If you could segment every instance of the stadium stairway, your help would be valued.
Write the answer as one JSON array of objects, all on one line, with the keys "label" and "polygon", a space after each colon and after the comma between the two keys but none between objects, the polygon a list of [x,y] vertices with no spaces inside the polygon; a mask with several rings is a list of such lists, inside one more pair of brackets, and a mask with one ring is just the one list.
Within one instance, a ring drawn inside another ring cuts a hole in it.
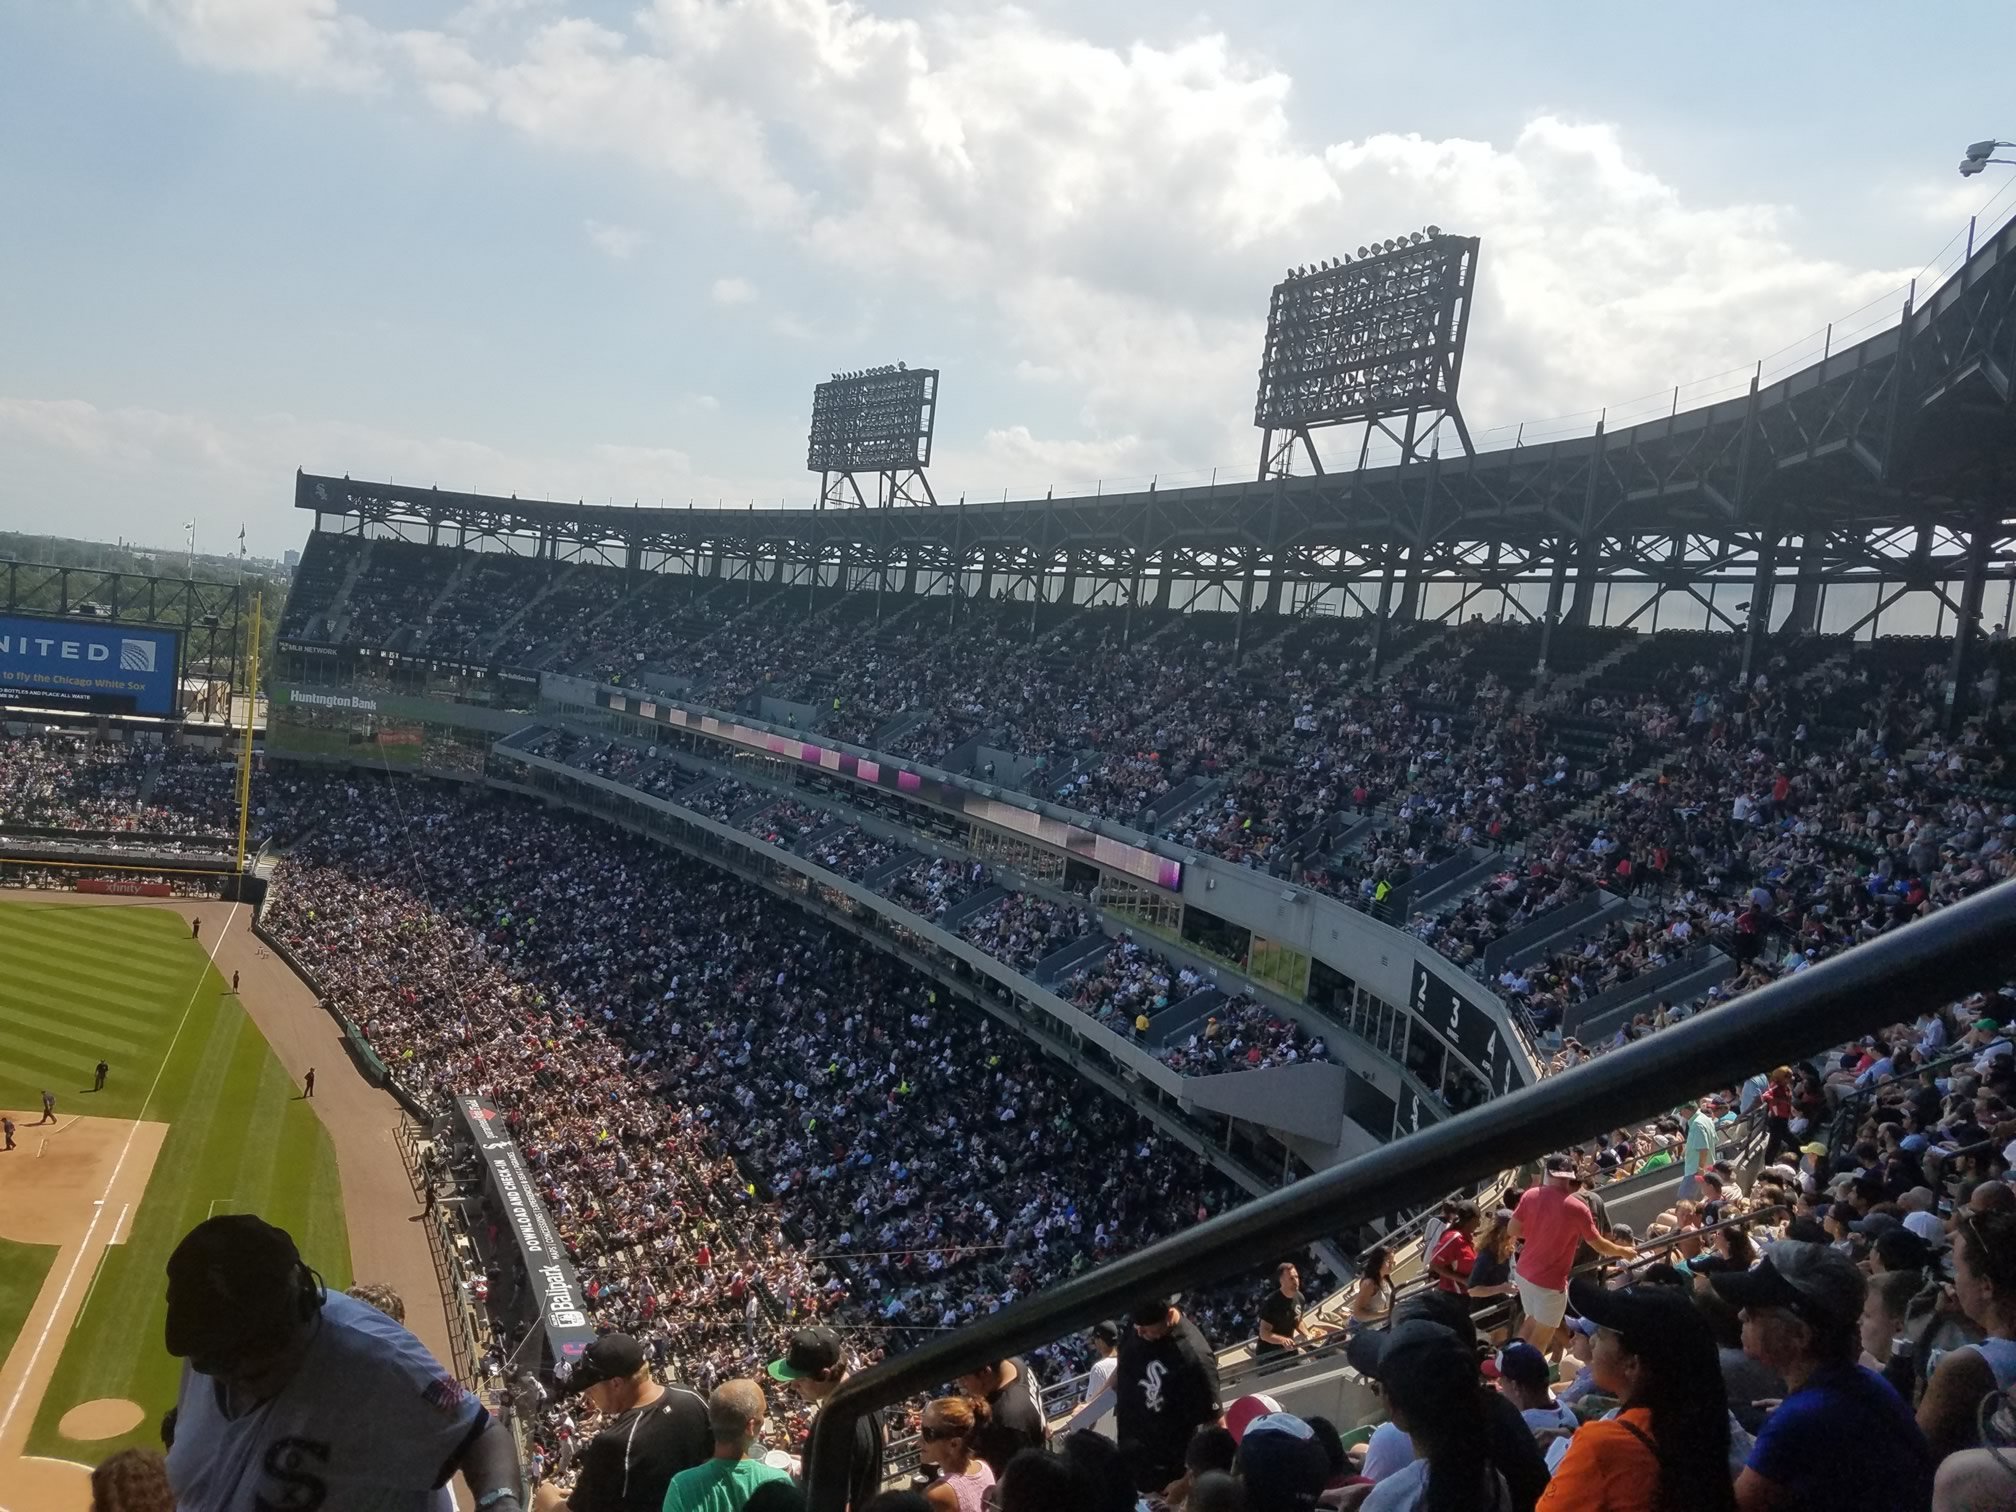
[{"label": "stadium stairway", "polygon": [[1378,673],[1378,679],[1382,684],[1390,682],[1403,669],[1426,652],[1442,643],[1450,628],[1446,623],[1437,622],[1409,639],[1408,643],[1396,654],[1390,657]]},{"label": "stadium stairway", "polygon": [[445,604],[458,594],[482,561],[482,552],[467,552],[456,565],[419,619],[417,628],[412,629],[411,650],[424,650],[431,638],[435,617]]},{"label": "stadium stairway", "polygon": [[1606,1038],[1628,1023],[1633,1015],[1660,997],[1680,1002],[1703,993],[1735,974],[1735,963],[1717,947],[1703,944],[1676,960],[1570,1007],[1564,1015],[1562,1035],[1587,1041]]},{"label": "stadium stairway", "polygon": [[524,618],[582,569],[581,564],[563,563],[559,571],[549,573],[544,583],[528,598],[497,628],[496,632],[477,647],[477,660],[488,662],[492,660],[509,635]]},{"label": "stadium stairway", "polygon": [[[601,626],[640,595],[647,591],[651,584],[650,575],[639,573],[637,584],[610,603],[584,627],[583,642],[591,641]],[[531,664],[534,669],[550,669],[561,648],[557,643],[552,643],[532,658]]]},{"label": "stadium stairway", "polygon": [[[1459,871],[1423,887],[1413,901],[1410,912],[1430,913],[1444,904],[1454,902],[1497,873],[1515,859],[1502,852],[1489,852],[1473,847],[1469,853],[1469,864]],[[1422,883],[1427,884],[1428,874],[1424,873]]]},{"label": "stadium stairway", "polygon": [[1487,981],[1495,978],[1506,969],[1524,965],[1600,932],[1614,920],[1633,911],[1627,899],[1599,889],[1584,894],[1570,903],[1535,918],[1491,942],[1482,953],[1481,962]]},{"label": "stadium stairway", "polygon": [[1139,815],[1139,826],[1144,832],[1153,834],[1174,823],[1215,796],[1224,784],[1217,778],[1192,777],[1184,780]]},{"label": "stadium stairway", "polygon": [[873,731],[869,743],[872,749],[886,751],[893,749],[894,743],[929,721],[935,714],[929,707],[910,711],[895,716]]},{"label": "stadium stairway", "polygon": [[352,591],[368,566],[375,542],[367,537],[362,548],[351,561],[324,615],[326,636],[330,642],[340,644],[347,629],[347,614]]},{"label": "stadium stairway", "polygon": [[1616,645],[1595,660],[1571,672],[1541,676],[1520,700],[1519,707],[1526,712],[1535,712],[1550,700],[1577,692],[1621,662],[1638,648],[1641,640],[1634,634],[1618,641]]}]

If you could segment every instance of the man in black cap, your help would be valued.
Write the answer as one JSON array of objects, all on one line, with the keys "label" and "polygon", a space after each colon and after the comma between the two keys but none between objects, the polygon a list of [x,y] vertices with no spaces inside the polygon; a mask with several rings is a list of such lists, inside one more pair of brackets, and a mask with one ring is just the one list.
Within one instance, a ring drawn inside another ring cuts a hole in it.
[{"label": "man in black cap", "polygon": [[1784,1401],[1766,1418],[1735,1488],[1740,1512],[1829,1512],[1836,1508],[1911,1509],[1932,1504],[1933,1455],[1910,1410],[1882,1377],[1858,1363],[1860,1322],[1866,1291],[1866,1279],[1851,1260],[1825,1245],[1783,1240],[1772,1246],[1761,1264],[1750,1271],[1717,1273],[1709,1278],[1714,1289],[1742,1311],[1744,1351],[1780,1374],[1788,1389]]},{"label": "man in black cap", "polygon": [[1215,1353],[1200,1331],[1166,1296],[1145,1299],[1132,1310],[1131,1326],[1122,1333],[1113,1380],[1117,1441],[1139,1491],[1159,1494],[1184,1473],[1186,1450],[1197,1427],[1219,1420],[1223,1412]]},{"label": "man in black cap", "polygon": [[642,1347],[628,1334],[610,1332],[588,1345],[563,1386],[567,1394],[578,1394],[607,1421],[586,1446],[571,1495],[550,1482],[541,1484],[535,1495],[535,1512],[554,1512],[563,1506],[574,1512],[658,1512],[673,1475],[706,1462],[713,1455],[713,1437],[705,1400],[685,1386],[662,1387],[653,1377]]},{"label": "man in black cap", "polygon": [[479,1512],[519,1512],[517,1467],[509,1435],[412,1335],[375,1307],[326,1290],[286,1233],[249,1214],[212,1217],[186,1235],[168,1260],[166,1349],[185,1360],[167,1465],[180,1512],[269,1512],[275,1508],[430,1508],[436,1490],[460,1471]]},{"label": "man in black cap", "polygon": [[[785,1356],[767,1366],[770,1378],[788,1384],[801,1398],[816,1407],[829,1397],[849,1373],[839,1336],[828,1327],[809,1327],[792,1333]],[[855,1423],[848,1478],[849,1506],[859,1512],[880,1492],[886,1427],[880,1412],[864,1415]],[[809,1449],[805,1475],[809,1483],[811,1468]]]}]

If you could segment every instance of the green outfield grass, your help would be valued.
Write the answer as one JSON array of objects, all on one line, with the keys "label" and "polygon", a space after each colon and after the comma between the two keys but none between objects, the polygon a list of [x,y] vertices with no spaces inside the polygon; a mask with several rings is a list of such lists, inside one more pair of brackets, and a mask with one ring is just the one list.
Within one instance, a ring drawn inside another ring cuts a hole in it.
[{"label": "green outfield grass", "polygon": [[[333,1288],[350,1284],[349,1251],[334,1155],[327,1134],[180,917],[164,909],[0,903],[0,1105],[36,1109],[43,1086],[58,1093],[58,1112],[150,1119],[171,1126],[126,1243],[107,1251],[30,1435],[29,1452],[92,1463],[128,1443],[155,1443],[155,1423],[175,1398],[180,1365],[163,1351],[165,1260],[182,1234],[213,1211],[255,1212],[287,1229]],[[0,1244],[0,1349],[10,1342],[50,1263],[52,1251]],[[130,1397],[146,1410],[143,1426],[125,1439],[74,1444],[55,1427],[69,1407],[97,1397]],[[92,1068],[101,1055],[112,1067],[106,1091],[91,1094]]]}]

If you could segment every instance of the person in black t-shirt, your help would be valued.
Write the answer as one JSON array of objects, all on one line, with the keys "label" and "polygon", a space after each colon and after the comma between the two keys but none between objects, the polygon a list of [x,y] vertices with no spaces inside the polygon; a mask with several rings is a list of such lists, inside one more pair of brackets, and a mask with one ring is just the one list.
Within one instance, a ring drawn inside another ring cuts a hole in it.
[{"label": "person in black t-shirt", "polygon": [[1293,1262],[1283,1262],[1277,1268],[1277,1286],[1262,1302],[1259,1313],[1258,1339],[1253,1352],[1256,1359],[1277,1357],[1315,1341],[1328,1329],[1313,1329],[1302,1321],[1304,1300],[1300,1284],[1299,1270]]},{"label": "person in black t-shirt", "polygon": [[705,1400],[685,1386],[660,1386],[653,1378],[641,1346],[627,1334],[610,1333],[590,1343],[564,1385],[569,1394],[580,1394],[607,1421],[582,1452],[580,1472],[571,1494],[563,1495],[555,1485],[542,1482],[534,1498],[534,1512],[555,1512],[563,1506],[574,1512],[658,1512],[674,1474],[707,1463],[714,1449]]},{"label": "person in black t-shirt", "polygon": [[[801,1398],[815,1406],[827,1399],[846,1377],[848,1369],[838,1335],[830,1328],[812,1327],[795,1331],[789,1341],[785,1357],[770,1363],[767,1374],[777,1381],[787,1383]],[[861,1512],[881,1488],[886,1428],[881,1412],[865,1414],[855,1422],[848,1480],[850,1509]],[[810,1479],[810,1454],[807,1450],[806,1479]]]},{"label": "person in black t-shirt", "polygon": [[1139,1491],[1159,1494],[1184,1473],[1186,1449],[1195,1430],[1222,1417],[1218,1369],[1212,1346],[1167,1296],[1146,1299],[1132,1311],[1132,1326],[1122,1336],[1113,1380],[1118,1444]]},{"label": "person in black t-shirt", "polygon": [[1016,1453],[1027,1448],[1043,1449],[1048,1441],[1048,1427],[1037,1382],[1026,1361],[1018,1358],[989,1363],[957,1379],[965,1394],[985,1401],[990,1409],[989,1419],[973,1436],[973,1449],[999,1477]]}]

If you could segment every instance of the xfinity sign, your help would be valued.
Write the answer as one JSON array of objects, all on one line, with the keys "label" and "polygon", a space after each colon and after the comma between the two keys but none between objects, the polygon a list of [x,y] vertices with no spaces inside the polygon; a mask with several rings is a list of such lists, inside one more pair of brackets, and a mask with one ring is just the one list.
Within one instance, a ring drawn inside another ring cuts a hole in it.
[{"label": "xfinity sign", "polygon": [[83,708],[98,712],[172,716],[176,710],[178,656],[175,632],[96,621],[0,615],[0,703]]}]

